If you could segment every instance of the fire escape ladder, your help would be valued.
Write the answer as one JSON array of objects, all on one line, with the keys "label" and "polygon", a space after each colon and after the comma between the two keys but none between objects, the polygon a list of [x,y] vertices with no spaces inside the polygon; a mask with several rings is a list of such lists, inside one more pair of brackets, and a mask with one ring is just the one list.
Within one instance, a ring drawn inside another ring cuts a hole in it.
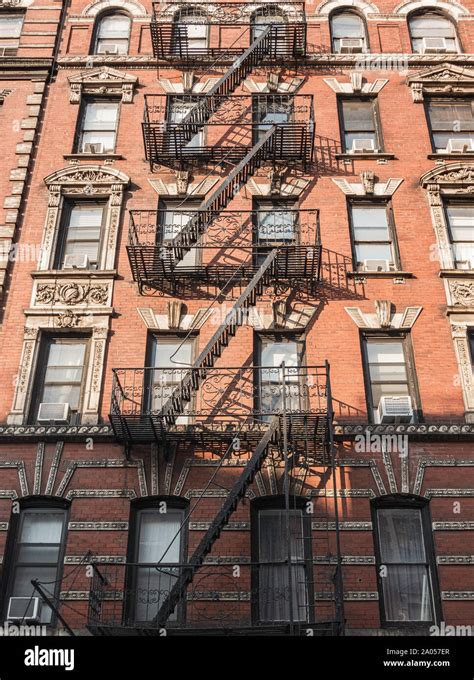
[{"label": "fire escape ladder", "polygon": [[189,561],[189,566],[185,567],[158,612],[155,621],[160,627],[164,625],[180,600],[185,596],[187,588],[191,583],[197,570],[203,563],[205,558],[209,553],[241,500],[245,497],[246,492],[260,469],[272,443],[276,438],[279,425],[279,415],[274,416],[241,475],[234,485],[221,508],[195,550]]},{"label": "fire escape ladder", "polygon": [[179,123],[172,128],[173,140],[177,150],[189,143],[217,110],[225,98],[232,94],[235,90],[253,69],[270,50],[272,39],[276,39],[276,34],[271,24],[256,38],[243,54],[236,58],[231,66],[227,71],[196,104]]},{"label": "fire escape ladder", "polygon": [[205,369],[213,367],[216,359],[221,356],[223,349],[228,345],[231,338],[235,336],[238,326],[242,324],[244,316],[243,312],[255,304],[258,295],[262,293],[264,288],[273,278],[275,269],[274,264],[277,258],[278,250],[274,248],[268,255],[263,263],[205,347],[198,356],[192,367],[186,374],[182,381],[177,386],[161,410],[161,415],[168,426],[175,423],[177,417],[183,414],[186,404],[191,401],[192,394],[198,390],[201,379],[201,370],[205,373]]},{"label": "fire escape ladder", "polygon": [[192,218],[189,222],[174,238],[167,247],[169,263],[172,268],[189,252],[214,219],[223,211],[253,173],[261,166],[262,162],[268,158],[274,147],[274,137],[277,126],[272,126],[252,148],[242,160],[230,173],[225,180],[208,199],[203,202],[196,216]]}]

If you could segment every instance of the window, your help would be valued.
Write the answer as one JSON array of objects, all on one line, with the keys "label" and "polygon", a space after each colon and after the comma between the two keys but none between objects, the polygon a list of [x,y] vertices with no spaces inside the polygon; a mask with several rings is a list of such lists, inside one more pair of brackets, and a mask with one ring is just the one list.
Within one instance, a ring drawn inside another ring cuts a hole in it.
[{"label": "window", "polygon": [[[48,404],[55,405],[54,412],[63,413],[59,406],[69,404],[69,413],[68,422],[77,424],[79,420],[78,415],[81,411],[82,391],[88,345],[87,338],[58,337],[44,337],[40,350],[39,373],[34,392],[36,396],[33,408],[32,421],[36,423],[40,404]],[[53,416],[50,420],[62,420],[62,415],[55,418]]]},{"label": "window", "polygon": [[131,23],[130,17],[125,14],[119,13],[105,15],[99,18],[97,23],[94,49],[94,53],[99,54],[127,54],[129,50],[129,46]]},{"label": "window", "polygon": [[19,44],[24,18],[24,14],[0,14],[0,56],[15,56]]},{"label": "window", "polygon": [[174,20],[172,47],[174,54],[191,53],[199,53],[208,49],[208,24],[206,15],[198,9],[192,8],[186,8],[176,13]]},{"label": "window", "polygon": [[350,99],[340,99],[341,136],[343,141],[344,151],[347,153],[362,152],[375,152],[383,150],[382,140],[380,132],[376,99],[367,99],[351,97]]},{"label": "window", "polygon": [[455,202],[445,202],[445,211],[452,248],[455,268],[460,269],[474,269],[474,203]]},{"label": "window", "polygon": [[379,587],[382,621],[386,625],[397,626],[404,623],[413,624],[429,623],[439,619],[439,596],[428,504],[426,500],[408,496],[394,495],[384,497],[373,502],[374,523],[376,542],[378,582]]},{"label": "window", "polygon": [[387,204],[365,203],[351,202],[350,207],[350,217],[352,233],[355,268],[359,271],[390,271],[398,268],[398,259],[396,250],[395,231],[392,212]]},{"label": "window", "polygon": [[168,133],[168,144],[170,152],[184,154],[195,155],[197,149],[204,146],[204,130],[202,129],[193,136],[190,141],[183,145],[182,138],[182,132],[179,132],[175,137],[174,128],[183,121],[199,100],[199,97],[183,95],[185,96],[173,96],[168,98],[168,120],[169,124]]},{"label": "window", "polygon": [[261,200],[255,200],[253,206],[254,211],[253,216],[255,229],[254,236],[254,243],[256,247],[254,254],[255,265],[261,265],[273,247],[281,245],[287,245],[295,242],[297,235],[298,212],[295,201],[263,199]]},{"label": "window", "polygon": [[343,12],[332,15],[330,22],[332,39],[332,48],[334,53],[339,53],[366,52],[368,43],[367,40],[365,25],[363,20],[360,16],[353,12]]},{"label": "window", "polygon": [[264,136],[273,125],[279,125],[286,126],[291,120],[293,109],[293,97],[273,95],[274,96],[255,96],[252,98],[253,112],[253,142],[254,144]]},{"label": "window", "polygon": [[290,336],[280,335],[257,336],[257,354],[255,363],[258,368],[256,378],[259,386],[257,408],[265,420],[271,419],[272,415],[281,412],[284,407],[282,386],[283,378],[281,367],[282,362],[285,362],[286,404],[287,411],[304,411],[307,407],[305,398],[304,379],[303,372],[299,367],[303,365],[304,349],[304,344],[303,340]]},{"label": "window", "polygon": [[74,267],[88,269],[99,269],[99,264],[101,237],[106,210],[105,204],[86,201],[74,202],[65,202],[59,237],[55,267],[59,269]]},{"label": "window", "polygon": [[119,107],[119,103],[115,101],[86,100],[81,111],[76,151],[80,153],[113,153],[115,149],[118,118]]},{"label": "window", "polygon": [[[251,42],[253,42],[262,35],[262,34],[269,25],[282,24],[286,23],[286,18],[277,7],[262,7],[255,12],[252,18]],[[282,36],[280,28],[278,31],[278,37]]]},{"label": "window", "polygon": [[456,29],[452,21],[441,14],[430,12],[413,15],[409,18],[409,27],[413,52],[421,53],[458,52],[459,48],[456,33]]},{"label": "window", "polygon": [[[129,599],[126,603],[127,612],[126,616],[128,623],[152,622],[158,612],[160,607],[166,599],[179,576],[180,566],[186,559],[185,523],[187,503],[183,498],[164,498],[141,504],[134,508],[131,525],[132,529],[129,561],[132,563],[127,574]],[[169,617],[170,622],[178,620],[184,612],[182,603],[180,608]]]},{"label": "window", "polygon": [[474,99],[468,101],[449,99],[430,99],[427,103],[427,111],[432,140],[433,150],[437,152],[466,151],[474,151]]},{"label": "window", "polygon": [[[42,502],[38,500],[33,507],[22,507],[19,514],[12,516],[5,573],[9,575],[5,599],[4,618],[7,617],[9,604],[12,612],[20,616],[31,616],[34,611],[34,598],[39,596],[30,582],[35,579],[44,584],[45,590],[54,595],[53,600],[59,596],[64,544],[65,540],[67,510],[65,504],[60,502],[52,506],[50,502]],[[40,598],[39,623],[50,624],[53,620],[53,611]],[[26,598],[17,602],[10,602],[10,598]],[[11,561],[7,558],[11,555]]]},{"label": "window", "polygon": [[[184,201],[182,200],[178,202],[168,201],[160,201],[159,206],[159,223],[157,233],[158,244],[164,245],[170,243],[186,226],[194,217],[201,202]],[[177,269],[196,266],[198,262],[199,256],[198,249],[192,247],[176,265]]]},{"label": "window", "polygon": [[252,505],[252,562],[254,566],[252,570],[252,596],[253,618],[256,622],[273,622],[292,621],[307,622],[313,620],[311,533],[310,515],[304,511],[305,502],[302,498],[292,497],[289,513],[289,532],[290,552],[288,548],[287,517],[284,502],[280,496],[256,500]]},{"label": "window", "polygon": [[408,337],[366,336],[365,340],[366,366],[367,373],[369,410],[373,422],[377,423],[381,422],[379,407],[382,397],[391,397],[410,396],[415,416],[418,399],[412,360]]},{"label": "window", "polygon": [[[148,384],[145,393],[148,410],[155,413],[161,410],[173,393],[176,387],[184,378],[194,360],[195,338],[183,336],[159,335],[152,335],[151,340],[151,345],[149,349],[150,357],[150,363],[147,364],[152,367],[148,379]],[[177,418],[176,424],[185,424],[189,422],[189,416],[185,415]],[[188,405],[187,411],[192,406]]]}]

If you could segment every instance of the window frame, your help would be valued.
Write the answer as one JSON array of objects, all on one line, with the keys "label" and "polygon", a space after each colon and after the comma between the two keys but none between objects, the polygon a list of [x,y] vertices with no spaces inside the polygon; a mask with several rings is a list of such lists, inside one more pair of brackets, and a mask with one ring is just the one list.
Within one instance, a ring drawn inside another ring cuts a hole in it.
[{"label": "window frame", "polygon": [[[179,550],[181,564],[187,564],[188,560],[189,530],[189,514],[186,519],[186,514],[189,510],[190,503],[186,498],[178,496],[157,495],[134,500],[131,504],[127,548],[127,564],[125,578],[126,595],[123,605],[123,617],[124,623],[132,621],[137,625],[141,623],[146,624],[135,619],[135,607],[132,600],[136,578],[132,565],[142,564],[136,561],[138,554],[140,531],[140,518],[144,512],[158,508],[160,503],[165,502],[172,509],[182,510],[184,523],[181,533]],[[186,601],[183,597],[177,607],[177,616],[175,621],[168,621],[166,626],[181,625],[186,622]]]},{"label": "window frame", "polygon": [[[125,11],[120,8],[112,8],[103,12],[98,15],[95,20],[91,44],[89,50],[89,54],[94,55],[112,56],[98,52],[99,40],[104,40],[99,38],[100,27],[103,19],[113,16],[126,16],[129,20],[128,43],[126,52],[122,53],[122,56],[126,56],[130,54],[130,49],[133,19],[128,12]],[[107,43],[107,40],[103,41]]]},{"label": "window frame", "polygon": [[53,342],[59,340],[61,344],[77,344],[78,341],[83,341],[85,345],[85,349],[78,407],[77,411],[73,412],[77,415],[70,420],[78,419],[78,423],[71,422],[70,424],[80,424],[84,402],[85,391],[90,358],[91,344],[91,338],[90,334],[84,333],[56,333],[42,332],[39,344],[38,356],[33,373],[32,390],[30,404],[26,411],[27,415],[27,423],[34,425],[38,424],[37,419],[39,406],[42,394],[44,390],[44,384],[46,373],[48,367],[46,362],[49,348]]},{"label": "window frame", "polygon": [[[447,13],[435,7],[427,7],[425,8],[419,8],[408,14],[407,19],[407,25],[411,50],[413,54],[424,54],[414,50],[413,39],[411,25],[412,19],[418,18],[428,14],[434,14],[450,22],[454,29],[454,35],[456,51],[454,52],[446,52],[445,55],[454,54],[462,54],[464,51],[460,40],[457,22]],[[423,36],[427,38],[432,36]]]},{"label": "window frame", "polygon": [[467,207],[471,208],[474,215],[474,200],[469,202],[468,197],[464,198],[461,196],[456,196],[442,195],[442,204],[447,234],[450,243],[453,268],[458,271],[466,271],[457,266],[457,262],[455,244],[460,243],[472,243],[473,253],[473,260],[474,258],[474,233],[472,241],[455,241],[453,238],[450,221],[448,213],[448,207]]},{"label": "window frame", "polygon": [[[64,510],[62,533],[57,564],[57,579],[53,589],[55,601],[58,601],[61,588],[61,583],[64,577],[64,562],[68,533],[68,524],[70,512],[70,501],[61,498],[49,496],[28,496],[20,500],[20,512],[11,512],[8,533],[5,548],[5,555],[2,573],[2,584],[0,596],[1,600],[0,606],[2,621],[7,621],[8,605],[17,569],[17,558],[20,546],[19,539],[23,524],[24,510]],[[52,611],[50,622],[41,624],[53,629],[57,623],[57,615]]]},{"label": "window frame", "polygon": [[[437,102],[446,101],[452,103],[463,103],[470,104],[473,111],[474,109],[474,96],[469,97],[468,95],[464,94],[457,95],[449,94],[445,96],[439,94],[430,95],[423,97],[423,103],[432,152],[433,154],[440,155],[447,153],[445,149],[437,149],[436,147],[429,109],[431,102]],[[474,152],[463,154],[469,159],[474,157]],[[474,115],[473,118],[473,128],[471,133],[474,139]],[[454,157],[457,154],[453,154]]]},{"label": "window frame", "polygon": [[469,350],[471,362],[471,366],[474,376],[474,327],[469,327],[467,330],[467,342]]},{"label": "window frame", "polygon": [[[376,566],[376,575],[379,598],[380,621],[382,628],[408,628],[425,629],[432,625],[436,624],[443,619],[442,612],[442,605],[436,561],[436,553],[432,527],[429,500],[412,494],[399,493],[384,495],[371,500],[371,510]],[[384,564],[381,559],[381,543],[379,533],[377,511],[381,509],[415,509],[420,510],[425,553],[430,574],[430,586],[432,601],[432,607],[434,619],[430,621],[397,621],[387,620],[382,583],[380,573],[380,567]]]},{"label": "window frame", "polygon": [[[194,100],[197,105],[200,100],[200,96],[196,94],[178,93],[167,95],[166,100],[166,114],[164,139],[168,152],[191,156],[191,157],[206,147],[207,133],[207,124],[203,125],[193,138],[198,137],[198,142],[197,146],[181,146],[177,148],[174,136],[171,135],[172,126],[179,126],[182,122],[175,122],[172,120],[174,112],[173,107],[175,103],[180,101],[185,104]],[[187,116],[192,109],[183,116],[183,118]],[[168,135],[168,139],[166,141],[166,135]]]},{"label": "window frame", "polygon": [[[179,212],[179,207],[184,212],[193,212],[198,210],[202,202],[198,199],[193,200],[192,196],[182,199],[170,197],[160,197],[158,201],[158,211],[156,237],[156,245],[166,247],[167,243],[164,239],[164,228],[166,224],[164,220],[164,215],[169,211]],[[198,267],[202,264],[203,258],[203,249],[198,247],[197,244],[187,252],[183,260],[192,252],[194,261],[190,266]],[[178,208],[178,210],[173,210],[173,203],[175,208]],[[179,270],[180,263],[176,266]]]},{"label": "window frame", "polygon": [[375,141],[376,149],[372,152],[367,152],[367,155],[375,156],[379,154],[385,153],[385,147],[382,129],[378,98],[377,95],[358,95],[357,96],[351,95],[337,95],[337,102],[341,146],[343,153],[354,155],[355,157],[364,156],[366,152],[358,154],[352,154],[352,150],[347,148],[346,143],[346,133],[344,117],[344,102],[359,101],[370,102],[372,105],[372,118],[374,129]]},{"label": "window frame", "polygon": [[372,384],[370,376],[367,345],[370,340],[381,342],[397,341],[402,342],[405,361],[405,366],[407,377],[408,393],[412,400],[413,418],[413,423],[422,423],[424,420],[414,358],[414,353],[411,335],[409,331],[403,332],[396,330],[393,331],[389,330],[385,331],[377,330],[371,331],[365,330],[360,333],[361,353],[362,358],[367,411],[369,423],[374,424],[373,412],[375,409],[372,398]]},{"label": "window frame", "polygon": [[[282,621],[266,622],[260,618],[259,593],[259,571],[258,567],[260,562],[259,529],[259,510],[285,510],[285,495],[262,496],[252,500],[250,508],[251,543],[251,619],[254,624],[269,623],[282,624]],[[308,620],[300,623],[311,623],[315,621],[314,582],[314,577],[311,514],[304,511],[308,503],[308,498],[297,495],[292,495],[290,501],[291,509],[302,509],[304,557],[304,563],[306,578],[306,589],[308,605]]]},{"label": "window frame", "polygon": [[[187,54],[192,55],[199,55],[203,51],[207,52],[210,47],[210,22],[209,17],[206,12],[197,5],[195,6],[188,6],[177,10],[174,15],[172,20],[171,41],[171,53],[175,55],[182,55],[183,51]],[[178,26],[184,26],[188,24],[193,24],[205,26],[205,47],[191,48],[192,42],[190,43],[188,34],[186,37],[186,42],[183,49],[181,42],[177,43],[177,38],[179,34]],[[192,16],[201,18],[203,22],[195,21],[183,22],[182,17]]]},{"label": "window frame", "polygon": [[[295,117],[295,99],[293,93],[253,93],[251,96],[252,118],[252,144],[256,144],[265,134],[268,130],[263,126],[267,126],[278,125],[283,131],[283,135],[286,127],[291,125],[294,121]],[[287,106],[286,113],[288,117],[284,123],[266,123],[257,119],[261,111],[260,106],[260,102],[264,102],[266,107],[265,114],[269,114],[268,107],[268,102],[274,103]]]},{"label": "window frame", "polygon": [[[353,267],[354,271],[370,275],[372,272],[359,268],[357,259],[355,233],[353,218],[353,207],[385,207],[388,227],[388,232],[392,254],[392,264],[394,268],[385,273],[390,274],[402,271],[402,267],[396,229],[393,207],[391,198],[382,198],[370,199],[359,197],[349,197],[347,201],[348,217],[350,233]],[[369,244],[386,243],[381,241],[365,242]]]},{"label": "window frame", "polygon": [[[72,153],[84,155],[88,157],[96,155],[105,156],[116,154],[117,150],[121,110],[121,97],[105,97],[86,94],[81,99],[80,109],[77,120]],[[84,127],[86,112],[88,104],[99,104],[101,103],[115,103],[117,106],[117,114],[114,132],[114,142],[113,149],[105,151],[99,154],[93,154],[82,150],[84,133]]]},{"label": "window frame", "polygon": [[67,235],[70,224],[70,218],[75,207],[81,205],[90,205],[90,207],[102,207],[102,216],[98,242],[97,261],[97,265],[95,269],[79,270],[81,271],[94,272],[102,270],[102,257],[106,246],[103,236],[105,232],[108,216],[109,202],[107,199],[103,200],[97,200],[85,198],[77,198],[65,197],[63,203],[59,223],[59,230],[57,239],[53,253],[53,269],[57,271],[64,271],[63,263],[67,241]]},{"label": "window frame", "polygon": [[[281,196],[277,197],[254,196],[252,200],[252,224],[253,230],[252,243],[254,264],[258,264],[259,257],[265,257],[269,254],[271,250],[280,246],[299,245],[301,238],[301,229],[299,228],[300,210],[298,198]],[[272,207],[267,212],[274,209],[282,212],[286,210],[291,211],[295,211],[295,220],[293,224],[294,234],[294,238],[290,241],[286,239],[262,240],[260,244],[259,233],[259,213],[266,211],[260,207],[267,202]],[[292,203],[292,207],[287,206]]]},{"label": "window frame", "polygon": [[[331,13],[329,17],[329,25],[331,49],[331,53],[336,54],[341,54],[341,51],[336,52],[334,48],[334,42],[335,38],[333,28],[333,22],[336,17],[345,14],[357,16],[361,21],[364,33],[363,37],[364,43],[362,51],[355,54],[366,54],[370,53],[370,46],[368,33],[366,20],[364,15],[352,7],[350,6],[344,6],[339,8],[338,8]],[[350,37],[349,35],[344,37]]]}]

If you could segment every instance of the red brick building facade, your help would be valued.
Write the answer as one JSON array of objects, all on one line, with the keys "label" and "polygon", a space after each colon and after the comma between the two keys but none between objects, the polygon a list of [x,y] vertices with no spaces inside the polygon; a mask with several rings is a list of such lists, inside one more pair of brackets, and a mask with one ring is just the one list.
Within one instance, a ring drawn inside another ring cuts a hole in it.
[{"label": "red brick building facade", "polygon": [[474,6],[471,1],[274,3],[143,3],[133,0],[1,1],[0,116],[4,165],[0,180],[3,210],[0,228],[2,301],[0,369],[0,539],[2,543],[2,617],[95,634],[221,632],[316,635],[426,633],[435,625],[470,625],[474,598],[474,455]]}]

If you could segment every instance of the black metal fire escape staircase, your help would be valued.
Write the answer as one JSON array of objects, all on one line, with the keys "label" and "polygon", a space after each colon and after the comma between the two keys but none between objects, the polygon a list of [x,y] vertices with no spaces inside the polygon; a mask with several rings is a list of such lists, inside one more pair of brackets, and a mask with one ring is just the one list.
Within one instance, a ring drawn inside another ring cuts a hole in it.
[{"label": "black metal fire escape staircase", "polygon": [[272,444],[276,440],[279,427],[279,416],[275,415],[270,422],[266,431],[248,462],[244,470],[235,484],[215,518],[201,540],[189,561],[189,566],[185,567],[159,610],[155,619],[158,626],[164,625],[180,600],[184,597],[187,589],[191,583],[197,570],[202,564],[207,556],[241,500],[245,497],[246,492],[253,481],[257,472],[260,470]]}]

